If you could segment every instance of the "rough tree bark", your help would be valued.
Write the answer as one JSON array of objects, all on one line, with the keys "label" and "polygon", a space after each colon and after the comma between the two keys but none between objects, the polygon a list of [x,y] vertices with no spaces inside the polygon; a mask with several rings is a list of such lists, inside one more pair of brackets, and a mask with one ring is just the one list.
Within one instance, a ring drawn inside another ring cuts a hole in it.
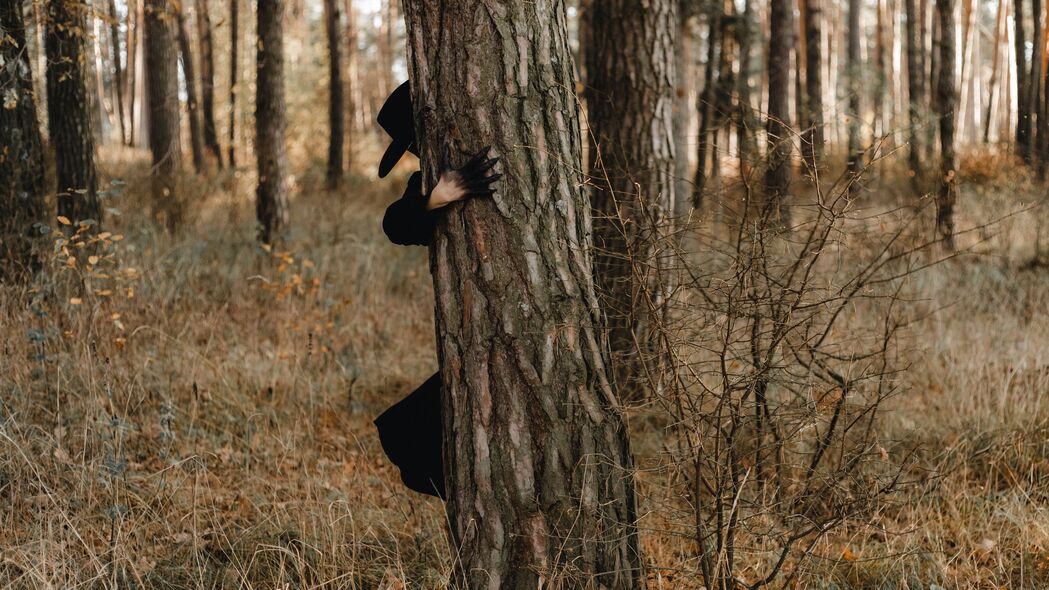
[{"label": "rough tree bark", "polygon": [[937,83],[937,97],[939,120],[941,155],[941,180],[936,202],[937,208],[937,225],[947,248],[954,250],[954,225],[953,214],[955,202],[955,153],[954,146],[956,99],[955,68],[956,50],[954,22],[954,0],[936,0],[935,6],[940,26],[940,65]]},{"label": "rough tree bark", "polygon": [[220,170],[223,166],[223,160],[220,146],[217,137],[217,128],[214,116],[214,80],[215,74],[213,42],[208,0],[197,0],[196,7],[196,20],[200,58],[201,105],[203,124],[203,139],[205,148],[214,158]]},{"label": "rough tree bark", "polygon": [[255,123],[256,127],[256,151],[258,171],[258,184],[256,194],[256,210],[259,227],[258,239],[263,243],[269,244],[281,241],[287,228],[289,217],[286,150],[284,138],[285,134],[285,105],[283,81],[283,34],[284,0],[267,0],[259,3],[257,10],[257,70]]},{"label": "rough tree bark", "polygon": [[184,85],[187,95],[187,115],[189,119],[191,154],[195,172],[199,174],[204,171],[204,142],[201,127],[200,112],[196,84],[197,80],[185,15],[185,6],[181,4],[177,8],[177,27],[179,51],[181,58]]},{"label": "rough tree bark", "polygon": [[231,168],[236,168],[235,145],[236,116],[237,112],[236,102],[238,87],[238,80],[237,73],[238,59],[239,27],[238,0],[230,0],[230,79],[228,120],[228,163]]},{"label": "rough tree bark", "polygon": [[[412,0],[405,2],[411,74],[425,181],[432,187],[442,146],[451,146],[455,161],[489,143],[502,159],[503,178],[494,197],[451,205],[439,225],[431,254],[435,285],[439,352],[444,382],[445,455],[448,520],[457,558],[452,587],[534,589],[538,587],[632,589],[640,584],[633,486],[626,431],[607,372],[607,359],[599,340],[599,315],[590,256],[590,214],[582,188],[579,122],[565,6],[558,0],[483,5],[475,0]],[[672,43],[666,44],[667,59],[672,59]]]},{"label": "rough tree bark", "polygon": [[46,37],[48,112],[50,143],[55,148],[58,213],[76,223],[85,219],[100,221],[102,213],[97,193],[97,181],[94,154],[94,140],[91,128],[85,68],[86,58],[84,53],[86,29],[86,18],[89,8],[83,0],[47,0],[47,33]]},{"label": "rough tree bark", "polygon": [[1026,44],[1023,11],[1024,0],[1015,0],[1014,6],[1015,50],[1016,75],[1017,85],[1017,120],[1015,134],[1017,149],[1023,160],[1029,164],[1031,156],[1030,149],[1031,123],[1029,100],[1030,94],[1029,84],[1030,80],[1026,56]]},{"label": "rough tree bark", "polygon": [[35,224],[47,221],[44,196],[46,191],[41,136],[36,113],[30,55],[27,47],[22,2],[5,2],[0,5],[0,142],[0,282],[21,281],[31,276],[39,265],[36,240],[41,235]]},{"label": "rough tree bark", "polygon": [[143,27],[147,97],[146,102],[149,144],[152,156],[152,184],[154,217],[162,222],[170,232],[179,226],[183,217],[182,204],[178,194],[178,176],[181,166],[181,150],[177,67],[178,61],[175,45],[175,29],[177,17],[173,0],[146,0]]},{"label": "rough tree bark", "polygon": [[659,382],[661,362],[656,330],[666,302],[665,251],[660,237],[670,233],[669,223],[675,208],[673,113],[675,79],[674,54],[678,7],[675,0],[654,0],[643,6],[631,0],[602,0],[589,7],[591,44],[587,52],[587,105],[591,144],[589,169],[593,185],[595,268],[598,290],[605,315],[617,389],[625,399],[637,399]]},{"label": "rough tree bark", "polygon": [[792,141],[789,105],[791,70],[791,54],[793,34],[792,2],[788,0],[770,0],[770,34],[768,60],[768,92],[766,129],[768,146],[765,185],[764,206],[766,213],[777,214],[785,223],[789,218],[789,196],[791,177],[791,165]]},{"label": "rough tree bark", "polygon": [[805,4],[804,23],[806,41],[805,48],[805,99],[807,118],[807,125],[802,135],[803,154],[815,178],[822,162],[824,151],[824,141],[822,87],[822,78],[821,74],[822,62],[821,24],[823,16],[821,0],[800,0]]},{"label": "rough tree bark", "polygon": [[342,34],[338,0],[324,0],[329,62],[329,147],[326,179],[329,190],[336,188],[342,180],[343,168],[345,105],[343,95],[342,67],[340,56],[340,46]]}]

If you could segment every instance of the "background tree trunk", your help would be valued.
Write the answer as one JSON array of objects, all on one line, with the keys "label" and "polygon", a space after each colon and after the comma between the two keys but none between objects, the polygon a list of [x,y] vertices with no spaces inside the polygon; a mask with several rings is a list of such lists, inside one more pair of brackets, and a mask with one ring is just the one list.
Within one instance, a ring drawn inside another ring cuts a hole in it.
[{"label": "background tree trunk", "polygon": [[941,180],[937,200],[937,226],[949,250],[954,248],[954,228],[953,213],[955,201],[954,187],[955,181],[955,156],[954,145],[956,98],[955,69],[956,50],[953,0],[936,0],[936,10],[940,26],[940,67],[937,88],[937,96],[939,119],[941,155]]},{"label": "background tree trunk", "polygon": [[860,103],[861,81],[860,46],[860,13],[862,9],[861,0],[849,0],[848,7],[848,24],[847,63],[846,67],[848,80],[848,155],[847,170],[855,177],[862,173],[863,166],[863,152],[860,136]]},{"label": "background tree trunk", "polygon": [[[411,75],[426,186],[433,186],[441,147],[451,145],[456,162],[487,143],[502,159],[503,176],[494,199],[477,199],[450,206],[440,223],[431,253],[435,285],[439,351],[443,378],[447,512],[457,557],[452,588],[604,587],[613,590],[639,588],[641,576],[630,456],[625,429],[607,373],[607,359],[599,342],[599,315],[590,256],[590,213],[582,189],[579,123],[565,7],[560,0],[514,3],[501,12],[478,11],[474,2],[463,0],[412,0],[405,3]],[[667,39],[666,60],[673,60],[673,44]]]},{"label": "background tree trunk", "polygon": [[1029,102],[1031,90],[1029,86],[1030,81],[1029,70],[1026,59],[1026,43],[1024,27],[1023,6],[1023,0],[1015,0],[1014,7],[1015,53],[1017,88],[1017,103],[1016,146],[1018,152],[1025,162],[1030,163],[1030,145],[1031,123]]},{"label": "background tree trunk", "polygon": [[822,65],[822,42],[821,23],[824,16],[820,0],[801,0],[806,5],[804,13],[805,19],[804,25],[806,41],[805,48],[805,92],[807,112],[807,125],[802,136],[803,153],[815,177],[823,158],[824,144],[822,85],[821,69]]},{"label": "background tree trunk", "polygon": [[590,6],[591,48],[587,52],[587,103],[591,142],[589,170],[594,188],[592,200],[594,209],[595,271],[599,295],[606,318],[616,386],[623,397],[637,400],[646,389],[657,384],[662,360],[655,338],[666,290],[662,236],[670,231],[667,225],[674,210],[674,148],[672,126],[675,81],[674,68],[674,36],[678,29],[676,0],[655,0],[644,6],[630,0],[602,0]]},{"label": "background tree trunk", "polygon": [[237,74],[239,33],[238,10],[238,0],[229,0],[230,4],[230,78],[228,122],[228,161],[231,168],[236,168],[235,148],[236,138],[235,134],[237,109],[236,102],[238,87],[238,78]]},{"label": "background tree trunk", "polygon": [[214,79],[215,75],[214,54],[211,25],[208,0],[197,0],[196,7],[196,19],[200,57],[201,102],[203,125],[203,138],[205,148],[215,160],[219,168],[223,168],[223,159],[220,146],[217,137],[217,128],[214,116]]},{"label": "background tree trunk", "polygon": [[691,203],[683,196],[691,194],[692,184],[690,180],[690,135],[693,109],[690,100],[692,88],[693,42],[693,33],[695,0],[678,0],[678,28],[675,45],[675,66],[677,83],[675,88],[673,128],[675,147],[675,177],[676,215],[680,217],[687,216]]},{"label": "background tree trunk", "polygon": [[257,10],[257,68],[255,125],[256,129],[256,151],[258,171],[258,184],[256,194],[256,210],[259,227],[259,241],[269,244],[283,240],[289,219],[286,148],[284,139],[285,125],[285,105],[283,81],[283,38],[282,21],[284,14],[284,0],[268,0],[259,3]]},{"label": "background tree trunk", "polygon": [[789,107],[793,29],[792,3],[788,0],[770,0],[770,35],[768,59],[768,89],[767,116],[768,166],[765,177],[765,212],[779,211],[779,215],[785,222],[789,217],[789,196],[791,177],[790,163],[793,138],[791,134]]},{"label": "background tree trunk", "polygon": [[48,221],[45,206],[45,183],[42,144],[35,103],[30,55],[27,47],[22,2],[5,2],[0,5],[0,89],[4,90],[0,103],[0,283],[23,280],[32,275],[39,266],[34,238],[40,235],[34,224]]},{"label": "background tree trunk", "polygon": [[329,143],[327,173],[327,184],[329,189],[335,189],[341,181],[343,172],[344,112],[345,108],[343,94],[342,67],[340,57],[340,44],[342,40],[341,23],[338,0],[324,0],[325,16],[329,58]]},{"label": "background tree trunk", "polygon": [[197,80],[185,16],[185,5],[181,4],[177,7],[178,44],[181,60],[184,84],[187,95],[187,113],[189,121],[191,152],[195,172],[200,175],[204,170],[204,142],[201,128],[200,113],[196,84]]},{"label": "background tree trunk", "polygon": [[119,28],[119,20],[116,8],[115,0],[108,0],[108,9],[110,40],[113,68],[113,86],[116,105],[116,117],[118,121],[121,143],[126,142],[127,136],[125,122],[125,113],[123,96],[124,88],[124,80],[121,59]]},{"label": "background tree trunk", "polygon": [[82,0],[47,0],[47,30],[46,49],[48,65],[47,70],[48,112],[50,143],[55,148],[58,212],[75,223],[88,218],[101,222],[101,210],[98,198],[93,135],[89,110],[90,104],[87,94],[86,61],[84,37],[87,33],[86,20],[89,6]]},{"label": "background tree trunk", "polygon": [[[738,96],[737,135],[741,177],[746,178],[751,167],[755,165],[760,155],[755,137],[758,124],[751,101],[751,49],[756,25],[754,11],[754,0],[745,0],[744,11],[736,29],[739,54]],[[683,195],[678,195],[678,199],[683,199]]]},{"label": "background tree trunk", "polygon": [[704,67],[704,76],[703,87],[698,98],[699,130],[697,141],[697,160],[691,198],[693,209],[700,209],[702,205],[707,177],[706,166],[709,149],[708,141],[714,115],[714,101],[715,87],[717,83],[716,74],[719,70],[718,52],[721,48],[722,20],[724,12],[724,1],[714,0],[709,5],[707,47],[706,63]]},{"label": "background tree trunk", "polygon": [[920,45],[920,38],[919,31],[920,23],[917,12],[916,0],[905,0],[906,26],[906,50],[909,134],[908,164],[915,187],[920,186],[918,180],[922,175],[921,154],[922,150],[919,130],[922,123],[922,114],[924,110],[925,99],[924,78],[921,63],[921,54],[924,50]]},{"label": "background tree trunk", "polygon": [[145,63],[148,118],[148,133],[153,166],[152,172],[154,207],[154,215],[163,221],[168,230],[173,230],[181,223],[183,216],[182,204],[178,194],[178,177],[181,167],[181,151],[177,64],[174,29],[178,19],[172,0],[146,0],[144,26]]},{"label": "background tree trunk", "polygon": [[356,150],[355,139],[360,131],[365,128],[364,122],[359,120],[359,113],[362,102],[359,71],[358,48],[358,41],[359,37],[356,11],[353,0],[346,0],[346,104],[347,118],[346,125],[350,140],[346,145],[347,159],[347,168],[352,171],[356,161]]}]

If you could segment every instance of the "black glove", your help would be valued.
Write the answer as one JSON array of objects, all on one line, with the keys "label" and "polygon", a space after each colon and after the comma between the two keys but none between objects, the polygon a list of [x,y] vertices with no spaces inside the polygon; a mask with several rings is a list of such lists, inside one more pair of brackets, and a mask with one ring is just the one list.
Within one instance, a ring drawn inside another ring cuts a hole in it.
[{"label": "black glove", "polygon": [[457,184],[462,188],[465,193],[464,198],[488,196],[494,194],[495,190],[491,185],[502,177],[501,173],[488,174],[499,161],[499,157],[489,158],[490,146],[486,146],[479,151],[467,162],[459,168],[452,168],[450,148],[445,144],[441,160],[441,179]]}]

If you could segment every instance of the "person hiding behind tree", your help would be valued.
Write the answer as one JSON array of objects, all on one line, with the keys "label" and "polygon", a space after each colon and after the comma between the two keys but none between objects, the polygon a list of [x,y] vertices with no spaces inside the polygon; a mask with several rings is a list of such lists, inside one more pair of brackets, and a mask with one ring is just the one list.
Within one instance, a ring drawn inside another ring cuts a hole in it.
[{"label": "person hiding behind tree", "polygon": [[[394,465],[398,467],[403,483],[412,491],[445,498],[442,449],[441,376],[439,371],[403,399],[388,409],[374,420],[383,450]],[[469,198],[491,196],[496,191],[491,185],[502,176],[491,172],[499,158],[488,158],[490,148],[483,148],[461,167],[453,168],[450,163],[450,152],[447,144],[442,152],[438,184],[429,192],[424,192],[421,171],[412,173],[402,197],[387,207],[383,221],[383,228],[390,241],[399,245],[430,245],[441,209],[454,202]],[[377,123],[393,138],[379,165],[379,178],[385,177],[406,152],[418,155],[409,83],[405,82],[390,95],[377,115]]]}]

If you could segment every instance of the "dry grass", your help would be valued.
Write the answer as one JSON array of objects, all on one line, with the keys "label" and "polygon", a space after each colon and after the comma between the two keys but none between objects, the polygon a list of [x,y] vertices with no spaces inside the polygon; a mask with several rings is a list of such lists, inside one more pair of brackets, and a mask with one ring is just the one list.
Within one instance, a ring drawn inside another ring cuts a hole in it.
[{"label": "dry grass", "polygon": [[[141,154],[125,151],[104,154],[104,175],[128,181],[108,199],[107,230],[124,238],[110,245],[96,272],[69,269],[60,256],[34,292],[7,287],[0,295],[0,329],[5,335],[0,381],[0,586],[16,588],[357,588],[440,587],[450,563],[440,503],[405,491],[380,450],[369,420],[434,370],[432,295],[424,250],[389,246],[379,228],[382,211],[404,180],[354,178],[340,195],[324,193],[315,167],[298,179],[290,252],[266,252],[253,241],[253,178],[228,174],[186,184],[196,217],[178,237],[160,234],[146,217],[147,167]],[[869,522],[854,523],[816,549],[820,559],[803,587],[873,588],[1049,588],[1049,272],[1023,265],[1034,256],[1039,210],[1010,217],[961,240],[972,252],[919,274],[914,283],[925,318],[915,327],[906,394],[895,401],[884,434],[892,452],[920,448],[914,476],[923,481]],[[976,226],[1032,201],[1039,192],[1022,176],[993,174],[967,163],[959,227]],[[649,564],[670,566],[691,549],[648,534],[645,541]],[[699,581],[653,568],[656,588],[695,588]],[[890,200],[906,190],[886,184],[871,187],[872,198]]]}]

